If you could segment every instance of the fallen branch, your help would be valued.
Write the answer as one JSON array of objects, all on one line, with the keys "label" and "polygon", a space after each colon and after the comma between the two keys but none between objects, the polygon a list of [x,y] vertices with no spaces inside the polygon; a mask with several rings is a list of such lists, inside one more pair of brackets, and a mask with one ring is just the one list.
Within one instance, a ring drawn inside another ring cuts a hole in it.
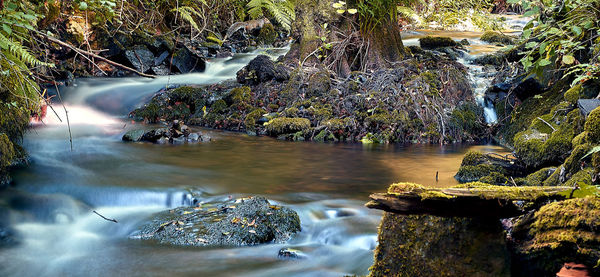
[{"label": "fallen branch", "polygon": [[118,223],[116,219],[111,219],[104,216],[95,211],[92,211],[96,214],[102,218],[108,221],[111,221],[115,223]]},{"label": "fallen branch", "polygon": [[78,48],[67,43],[47,35],[41,32],[35,32],[40,35],[44,37],[50,41],[71,49],[76,52],[82,55],[86,55],[103,61],[114,66],[133,72],[143,77],[152,78],[156,78],[156,75],[147,74],[139,71],[135,69],[129,67],[122,64],[117,63],[108,59],[91,52]]}]

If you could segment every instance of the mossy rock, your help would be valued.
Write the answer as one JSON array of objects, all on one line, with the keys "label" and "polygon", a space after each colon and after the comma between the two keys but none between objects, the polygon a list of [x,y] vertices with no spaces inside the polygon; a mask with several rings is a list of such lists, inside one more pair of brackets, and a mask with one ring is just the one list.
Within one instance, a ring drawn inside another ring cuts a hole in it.
[{"label": "mossy rock", "polygon": [[577,109],[567,114],[559,125],[553,126],[554,130],[549,134],[538,131],[542,127],[536,127],[520,132],[515,135],[514,144],[515,153],[527,166],[535,168],[545,164],[561,162],[566,158],[572,147],[572,141],[578,131],[580,125],[581,117]]},{"label": "mossy rock", "polygon": [[14,150],[13,144],[9,139],[7,135],[3,133],[0,133],[0,174],[9,166],[12,164],[13,159],[15,159],[15,148]]},{"label": "mossy rock", "polygon": [[600,142],[600,107],[596,107],[587,117],[585,123],[584,128],[589,134],[591,140],[596,143]]},{"label": "mossy rock", "polygon": [[378,239],[379,243],[375,251],[374,263],[370,270],[370,276],[510,276],[510,257],[500,225],[496,220],[489,221],[480,219],[450,218],[431,216],[406,216],[385,212],[379,228]]},{"label": "mossy rock", "polygon": [[513,44],[513,39],[509,36],[498,32],[492,31],[487,31],[479,38],[483,41],[490,43],[507,44],[505,45]]},{"label": "mossy rock", "polygon": [[305,118],[293,118],[282,117],[278,118],[275,118],[266,123],[266,130],[269,135],[276,137],[280,135],[294,133],[302,131],[310,128],[311,124],[309,120]]},{"label": "mossy rock", "polygon": [[260,44],[267,45],[272,45],[275,41],[277,39],[277,35],[278,35],[273,25],[268,23],[263,25],[263,26],[260,30],[258,35],[257,40]]},{"label": "mossy rock", "polygon": [[591,143],[591,140],[590,133],[586,131],[582,132],[573,138],[572,143],[572,147],[575,148],[580,145],[584,144]]},{"label": "mossy rock", "polygon": [[453,47],[458,45],[452,38],[448,37],[441,37],[427,36],[419,39],[420,47],[426,49],[431,49],[443,47]]},{"label": "mossy rock", "polygon": [[552,203],[544,206],[530,218],[525,217],[515,225],[515,232],[512,236],[522,243],[516,244],[517,256],[513,265],[524,276],[555,276],[565,262],[572,262],[584,264],[593,271],[592,276],[600,274],[599,268],[595,267],[600,257],[600,202],[600,198],[593,196],[578,198]]},{"label": "mossy rock", "polygon": [[578,99],[580,99],[581,98],[582,86],[581,84],[577,84],[569,89],[564,93],[564,99],[570,103],[572,104],[576,104]]},{"label": "mossy rock", "polygon": [[544,181],[549,177],[556,171],[556,167],[546,167],[528,175],[527,177],[523,178],[519,178],[515,179],[515,182],[520,185],[527,186],[539,186],[543,185]]},{"label": "mossy rock", "polygon": [[498,168],[492,165],[488,164],[481,164],[473,166],[468,165],[460,167],[455,177],[459,182],[470,182],[477,181],[484,177],[489,175],[499,170]]},{"label": "mossy rock", "polygon": [[490,174],[479,179],[478,181],[484,183],[496,185],[505,185],[509,182],[508,178],[504,174],[497,172],[491,172]]},{"label": "mossy rock", "polygon": [[266,112],[263,108],[258,108],[247,114],[244,122],[246,130],[249,131],[255,131],[256,129],[257,120],[261,118]]}]

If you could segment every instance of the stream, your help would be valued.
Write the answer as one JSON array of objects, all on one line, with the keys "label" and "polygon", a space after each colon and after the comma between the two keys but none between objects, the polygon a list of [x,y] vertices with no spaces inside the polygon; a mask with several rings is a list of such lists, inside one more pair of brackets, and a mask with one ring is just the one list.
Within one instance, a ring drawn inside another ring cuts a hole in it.
[{"label": "stream", "polygon": [[[271,49],[210,61],[205,72],[164,77],[151,80],[140,78],[97,78],[77,80],[74,85],[60,89],[68,112],[74,144],[70,152],[69,135],[62,106],[54,105],[60,120],[51,112],[45,123],[35,125],[24,138],[24,145],[31,155],[32,163],[28,168],[13,172],[15,186],[0,192],[0,202],[6,209],[0,210],[1,219],[15,229],[22,243],[14,247],[0,248],[0,276],[334,276],[367,274],[372,262],[381,212],[363,207],[370,193],[384,191],[391,183],[403,181],[433,186],[449,186],[457,183],[453,177],[466,151],[503,152],[501,147],[486,145],[367,145],[344,143],[310,143],[288,142],[236,133],[202,129],[213,138],[212,142],[190,145],[163,145],[122,143],[121,138],[126,131],[140,127],[128,120],[125,114],[151,98],[156,91],[168,85],[187,84],[210,84],[233,78],[236,72],[258,54],[266,53],[274,57],[285,53],[288,49]],[[300,214],[302,230],[286,243],[234,248],[229,247],[199,248],[162,245],[149,241],[132,240],[128,237],[155,212],[196,202],[212,202],[251,195],[263,195],[275,203],[288,206]],[[475,66],[469,66],[469,56],[492,52],[499,48],[478,41],[480,33],[452,33],[455,40],[469,39],[471,54],[460,61],[468,65],[475,92],[482,95],[490,80]],[[295,260],[282,260],[277,257],[279,249],[287,247],[301,250],[307,258]],[[119,222],[110,222],[94,214],[92,210]],[[486,111],[486,121],[495,123],[494,115]],[[416,39],[414,35],[404,40],[408,46]],[[417,37],[429,33],[421,31]]]}]

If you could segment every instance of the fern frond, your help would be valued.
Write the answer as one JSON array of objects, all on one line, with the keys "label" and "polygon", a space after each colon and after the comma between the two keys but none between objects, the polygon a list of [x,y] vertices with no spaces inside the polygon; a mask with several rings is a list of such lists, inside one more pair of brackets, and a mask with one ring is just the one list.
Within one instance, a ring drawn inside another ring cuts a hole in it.
[{"label": "fern frond", "polygon": [[252,0],[247,4],[248,12],[251,18],[256,19],[260,17],[265,16],[264,12],[267,11],[270,16],[274,18],[277,23],[278,23],[284,28],[289,31],[291,28],[292,23],[295,18],[295,10],[293,2],[290,0]]}]

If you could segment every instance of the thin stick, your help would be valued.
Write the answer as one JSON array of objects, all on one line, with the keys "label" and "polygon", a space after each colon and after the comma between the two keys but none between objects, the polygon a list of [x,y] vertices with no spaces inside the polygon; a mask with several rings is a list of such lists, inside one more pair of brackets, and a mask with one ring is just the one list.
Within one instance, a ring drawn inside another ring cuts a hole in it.
[{"label": "thin stick", "polygon": [[35,32],[44,37],[50,41],[71,49],[75,51],[80,54],[90,56],[99,59],[108,63],[112,65],[135,73],[143,77],[154,78],[158,77],[155,75],[147,74],[139,71],[135,69],[129,67],[115,62],[91,52],[80,49],[67,43],[54,38],[47,35],[41,32]]},{"label": "thin stick", "polygon": [[67,110],[63,100],[62,99],[59,89],[56,83],[57,82],[54,82],[55,88],[57,92],[58,97],[65,112],[66,119],[68,128],[69,136],[70,147],[71,153],[73,150],[73,141],[69,118],[68,114],[68,110]]},{"label": "thin stick", "polygon": [[553,131],[553,132],[557,130],[550,124],[546,121],[540,117],[537,117],[537,119],[538,119],[549,126]]},{"label": "thin stick", "polygon": [[117,223],[119,222],[115,219],[111,219],[104,216],[100,214],[94,210],[93,212],[102,218],[108,221],[111,221],[115,223]]}]

